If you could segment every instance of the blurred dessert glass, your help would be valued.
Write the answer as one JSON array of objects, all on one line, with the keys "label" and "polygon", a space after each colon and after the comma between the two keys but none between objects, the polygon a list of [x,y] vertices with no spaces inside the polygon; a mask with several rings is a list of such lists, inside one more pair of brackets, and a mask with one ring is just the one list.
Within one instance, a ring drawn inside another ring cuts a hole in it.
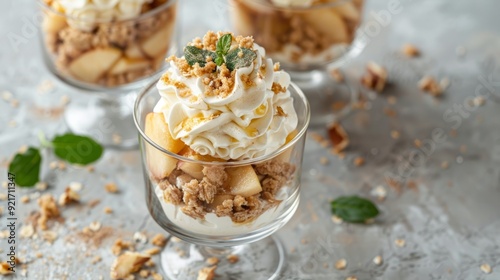
[{"label": "blurred dessert glass", "polygon": [[42,16],[42,22],[40,28],[44,59],[50,71],[66,84],[83,91],[97,94],[97,99],[87,104],[70,104],[66,111],[66,120],[71,130],[79,133],[92,135],[104,144],[119,146],[130,146],[137,143],[133,127],[130,127],[132,106],[131,102],[135,96],[134,91],[144,86],[152,75],[159,72],[165,65],[164,61],[168,53],[176,51],[176,0],[80,0],[76,1],[64,0],[39,0]]},{"label": "blurred dessert glass", "polygon": [[345,110],[335,113],[331,105],[343,103],[350,105],[356,100],[356,93],[348,81],[338,78],[339,74],[332,78],[331,71],[341,66],[351,58],[359,54],[364,46],[363,40],[356,40],[357,31],[362,19],[363,0],[230,0],[231,5],[230,14],[235,31],[243,35],[252,35],[257,43],[265,48],[268,56],[281,63],[282,67],[290,73],[294,82],[305,92],[311,102],[312,114],[311,124],[323,123],[348,112],[350,106],[344,106]]}]

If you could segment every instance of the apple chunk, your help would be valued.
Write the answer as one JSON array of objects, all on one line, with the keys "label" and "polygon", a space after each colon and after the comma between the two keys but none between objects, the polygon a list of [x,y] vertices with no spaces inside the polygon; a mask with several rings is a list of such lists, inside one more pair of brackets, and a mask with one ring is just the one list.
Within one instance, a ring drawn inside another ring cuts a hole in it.
[{"label": "apple chunk", "polygon": [[324,9],[317,9],[302,13],[301,15],[306,22],[308,24],[313,28],[318,31],[331,40],[336,43],[347,43],[349,40],[348,30],[347,27],[342,19],[339,15],[332,11]]},{"label": "apple chunk", "polygon": [[216,194],[214,197],[213,201],[209,205],[212,209],[216,209],[218,207],[216,206],[222,205],[225,200],[232,200],[234,199],[234,195],[226,194]]},{"label": "apple chunk", "polygon": [[145,57],[142,51],[138,45],[136,44],[131,44],[130,47],[129,45],[125,51],[125,53],[126,57],[131,58],[143,58]]},{"label": "apple chunk", "polygon": [[[204,175],[202,171],[203,169],[203,165],[196,163],[184,162],[179,163],[179,168],[186,173],[194,178],[199,180],[203,179]],[[197,153],[188,146],[186,146],[183,150],[179,152],[179,155],[200,161],[210,162],[215,161],[221,162],[225,160],[219,158],[215,158],[209,155],[201,155]]]},{"label": "apple chunk", "polygon": [[63,29],[63,28],[67,26],[67,24],[66,20],[63,16],[53,13],[50,13],[46,14],[43,20],[42,27],[45,32],[52,33],[56,33]]},{"label": "apple chunk", "polygon": [[82,80],[88,82],[95,82],[113,66],[117,60],[121,57],[122,53],[119,49],[115,48],[100,48],[91,50],[83,54],[77,58],[69,64],[69,69],[73,75]]},{"label": "apple chunk", "polygon": [[166,25],[146,39],[140,43],[140,48],[141,46],[142,51],[150,57],[155,57],[163,53],[165,53],[168,47],[173,30],[173,24],[166,24]]},{"label": "apple chunk", "polygon": [[[169,132],[167,123],[165,121],[162,113],[150,113],[146,116],[145,127],[145,132],[147,136],[157,144],[167,150],[173,153],[176,153],[183,149],[185,144],[179,140],[173,139]],[[157,180],[165,179],[176,168],[177,160],[158,150],[154,147],[146,143],[146,160],[153,177]]]},{"label": "apple chunk", "polygon": [[148,60],[144,59],[131,59],[122,57],[112,68],[110,71],[110,74],[114,75],[130,71],[133,71],[142,69],[146,69],[150,64]]},{"label": "apple chunk", "polygon": [[243,167],[225,168],[228,175],[227,185],[230,190],[230,193],[234,195],[240,195],[246,197],[251,196],[258,193],[262,191],[262,188],[260,184],[259,179],[254,170],[251,166],[241,166]]}]

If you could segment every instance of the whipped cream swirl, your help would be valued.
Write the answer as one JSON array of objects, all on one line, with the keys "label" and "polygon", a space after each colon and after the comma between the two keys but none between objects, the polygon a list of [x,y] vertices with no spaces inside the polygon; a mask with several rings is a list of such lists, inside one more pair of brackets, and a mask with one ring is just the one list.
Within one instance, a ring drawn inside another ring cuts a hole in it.
[{"label": "whipped cream swirl", "polygon": [[134,18],[141,14],[142,7],[145,3],[149,3],[153,0],[55,0],[64,10],[65,14],[73,19],[68,20],[68,24],[73,27],[82,30],[89,31],[93,29],[96,22],[110,22],[114,20],[125,20]]},{"label": "whipped cream swirl", "polygon": [[[163,113],[173,137],[181,140],[197,153],[227,160],[238,160],[252,158],[271,153],[283,145],[288,134],[296,128],[298,120],[293,104],[293,100],[288,89],[290,82],[290,77],[286,72],[273,70],[274,65],[271,59],[265,57],[265,50],[254,43],[257,57],[250,66],[237,69],[235,75],[235,86],[227,96],[206,96],[205,91],[204,77],[184,77],[174,63],[170,61],[171,67],[164,75],[168,75],[169,80],[182,83],[188,88],[188,92],[166,82],[162,78],[157,84],[157,88],[162,97],[155,107],[153,111]],[[272,90],[273,82],[282,86],[287,91],[276,93]],[[248,87],[242,80],[242,75],[248,75],[253,85]]]}]

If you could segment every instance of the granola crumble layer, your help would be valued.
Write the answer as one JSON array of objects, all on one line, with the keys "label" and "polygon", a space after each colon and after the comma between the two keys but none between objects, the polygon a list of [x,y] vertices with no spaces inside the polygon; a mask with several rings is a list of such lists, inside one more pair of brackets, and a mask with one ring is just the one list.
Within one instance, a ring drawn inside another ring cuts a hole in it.
[{"label": "granola crumble layer", "polygon": [[[47,7],[43,7],[43,15],[42,30],[47,54],[51,63],[61,75],[81,82],[109,87],[127,84],[154,73],[162,67],[174,30],[176,14],[176,3],[172,0],[157,0],[147,1],[139,0],[133,3],[124,4],[116,2],[117,7],[111,10],[111,15],[104,17],[100,14],[109,14],[107,10],[91,11],[84,10],[88,15],[80,15],[83,8],[64,6],[57,0],[45,0]],[[155,8],[159,10],[149,16],[139,17]]]}]

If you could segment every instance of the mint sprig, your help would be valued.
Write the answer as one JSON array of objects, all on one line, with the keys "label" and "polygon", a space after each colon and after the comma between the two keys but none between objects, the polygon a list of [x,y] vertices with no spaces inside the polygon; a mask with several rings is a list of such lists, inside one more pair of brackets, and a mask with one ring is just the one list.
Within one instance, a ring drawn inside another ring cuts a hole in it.
[{"label": "mint sprig", "polygon": [[332,214],[338,216],[344,221],[354,223],[362,223],[369,219],[376,217],[380,212],[372,201],[356,196],[346,196],[340,197],[331,202],[331,208]]},{"label": "mint sprig", "polygon": [[230,51],[232,40],[232,34],[225,34],[219,38],[216,44],[216,50],[215,52],[198,48],[193,46],[186,46],[184,49],[184,56],[189,65],[192,66],[197,63],[202,67],[205,67],[207,58],[209,55],[218,67],[225,63],[229,70],[233,71],[234,70],[243,67],[248,67],[257,56],[254,50],[246,48],[236,48]]},{"label": "mint sprig", "polygon": [[[99,159],[103,152],[103,147],[91,138],[86,136],[77,135],[70,133],[56,136],[52,141],[46,140],[43,134],[39,135],[42,148],[52,148],[55,154],[58,158],[69,162],[75,164],[87,165]],[[42,160],[39,149],[34,147],[29,147],[29,149],[22,153],[17,153],[14,157],[9,166],[9,173],[15,174],[15,180],[16,184],[22,187],[27,187],[34,186],[39,180],[40,167]]]}]

